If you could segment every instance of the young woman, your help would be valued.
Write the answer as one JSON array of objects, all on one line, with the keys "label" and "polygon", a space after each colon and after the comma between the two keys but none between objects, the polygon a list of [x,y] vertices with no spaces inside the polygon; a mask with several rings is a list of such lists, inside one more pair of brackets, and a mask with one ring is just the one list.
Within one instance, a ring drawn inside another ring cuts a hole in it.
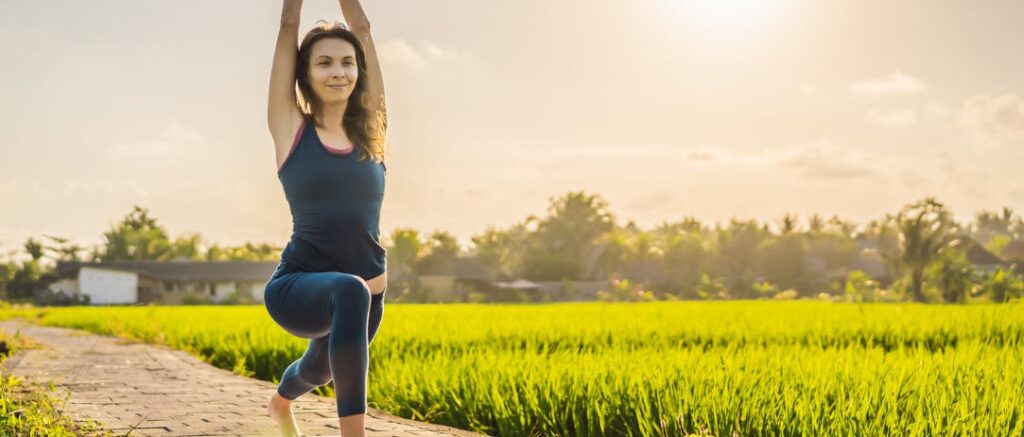
[{"label": "young woman", "polygon": [[384,248],[380,245],[378,222],[384,193],[386,170],[383,159],[386,118],[382,78],[367,19],[358,0],[339,0],[348,26],[319,21],[296,48],[302,0],[284,0],[282,15],[270,79],[268,121],[276,150],[278,173],[292,215],[294,232],[281,254],[281,261],[265,288],[265,305],[272,319],[291,334],[310,339],[306,352],[286,369],[267,409],[285,436],[302,436],[291,412],[291,401],[333,379],[342,436],[364,436],[368,347],[381,323],[387,278]]}]

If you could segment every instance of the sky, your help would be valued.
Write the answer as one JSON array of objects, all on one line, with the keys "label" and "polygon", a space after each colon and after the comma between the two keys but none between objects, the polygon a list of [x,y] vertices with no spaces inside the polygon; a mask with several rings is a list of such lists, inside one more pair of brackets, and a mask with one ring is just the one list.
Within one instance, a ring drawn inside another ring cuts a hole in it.
[{"label": "sky", "polygon": [[[463,244],[489,226],[505,228],[531,215],[545,215],[550,199],[578,189],[604,197],[621,225],[630,219],[643,228],[692,216],[710,224],[735,218],[777,222],[785,213],[835,215],[862,224],[929,195],[948,205],[960,221],[982,210],[1024,209],[1024,40],[1020,28],[1024,2],[723,0],[584,0],[483,2],[472,0],[363,0],[381,61],[389,112],[387,186],[381,219],[382,235],[400,227],[453,232]],[[198,231],[206,242],[234,245],[249,241],[285,245],[291,232],[291,216],[276,172],[273,142],[266,124],[267,87],[281,8],[281,1],[0,0],[0,253],[18,249],[29,236],[60,235],[89,247],[137,204],[146,208],[175,236]],[[318,19],[343,20],[337,1],[305,0],[300,34]]]}]

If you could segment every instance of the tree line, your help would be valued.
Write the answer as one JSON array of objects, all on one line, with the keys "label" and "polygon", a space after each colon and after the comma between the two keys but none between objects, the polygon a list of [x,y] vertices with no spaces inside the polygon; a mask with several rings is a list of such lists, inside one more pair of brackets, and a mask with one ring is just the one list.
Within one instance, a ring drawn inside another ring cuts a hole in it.
[{"label": "tree line", "polygon": [[[1024,221],[1010,209],[978,212],[972,222],[955,222],[947,206],[930,196],[861,226],[834,216],[827,218],[814,214],[803,219],[790,213],[771,223],[737,219],[708,225],[691,216],[643,230],[631,221],[621,225],[601,196],[577,190],[550,199],[546,216],[530,216],[506,228],[488,227],[463,247],[450,232],[439,230],[426,234],[412,228],[398,228],[385,238],[390,273],[409,273],[404,277],[429,274],[463,258],[481,265],[490,279],[521,278],[536,281],[573,281],[611,279],[611,286],[602,297],[615,300],[792,298],[840,295],[854,301],[904,300],[960,303],[981,298],[1001,303],[1024,295],[1024,282],[1018,269],[1024,257]],[[42,276],[51,271],[57,261],[174,260],[216,261],[227,260],[276,261],[283,247],[262,243],[248,243],[232,247],[205,243],[199,233],[187,233],[175,238],[146,209],[136,205],[129,214],[104,233],[101,244],[89,249],[61,236],[44,235],[42,240],[31,237],[21,246],[29,259],[14,261],[15,250],[0,260],[0,292],[7,299],[29,299]],[[1001,261],[994,268],[980,269],[966,257],[975,241]],[[883,269],[875,278],[865,271],[864,262],[874,262]]]}]

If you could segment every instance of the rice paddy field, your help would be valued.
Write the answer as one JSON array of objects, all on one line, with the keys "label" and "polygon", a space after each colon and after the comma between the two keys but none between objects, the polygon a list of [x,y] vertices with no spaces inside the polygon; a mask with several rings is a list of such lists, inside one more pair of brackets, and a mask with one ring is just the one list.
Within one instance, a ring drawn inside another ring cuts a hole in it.
[{"label": "rice paddy field", "polygon": [[[502,436],[541,435],[588,436],[623,435],[815,435],[1024,435],[1024,304],[950,306],[909,304],[844,304],[810,301],[774,302],[728,302],[573,303],[544,305],[386,304],[382,327],[371,347],[368,405],[397,415]],[[191,351],[216,366],[261,379],[276,381],[285,367],[302,354],[307,342],[286,333],[269,318],[263,306],[150,307],[85,307],[40,309],[21,314],[45,325],[71,327],[169,345]],[[328,386],[319,392],[332,395]]]}]

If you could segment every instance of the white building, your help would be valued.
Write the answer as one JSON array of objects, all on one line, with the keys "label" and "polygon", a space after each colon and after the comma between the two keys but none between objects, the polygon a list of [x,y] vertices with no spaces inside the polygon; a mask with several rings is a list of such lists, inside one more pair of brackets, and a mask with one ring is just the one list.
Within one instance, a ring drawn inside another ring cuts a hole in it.
[{"label": "white building", "polygon": [[262,302],[264,287],[279,264],[275,261],[116,261],[99,263],[83,262],[59,262],[55,270],[56,280],[48,286],[50,291],[74,298],[88,298],[89,304],[129,304],[155,302],[175,304],[188,300],[208,300],[214,303],[221,302],[232,296]]}]

